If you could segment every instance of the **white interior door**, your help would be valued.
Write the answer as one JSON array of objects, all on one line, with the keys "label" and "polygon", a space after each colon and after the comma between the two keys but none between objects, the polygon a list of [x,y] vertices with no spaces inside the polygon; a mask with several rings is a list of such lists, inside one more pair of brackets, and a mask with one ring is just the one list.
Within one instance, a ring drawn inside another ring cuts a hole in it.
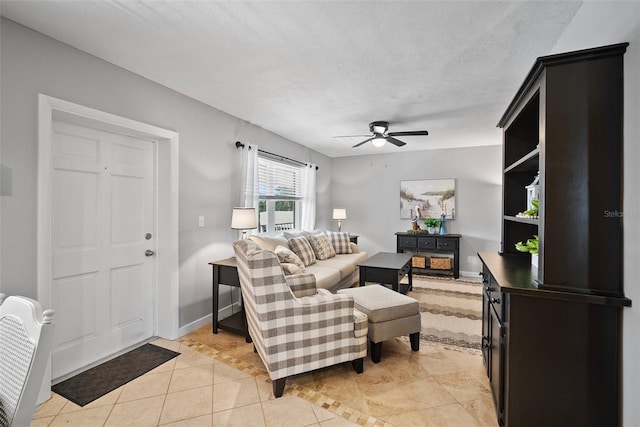
[{"label": "white interior door", "polygon": [[52,161],[52,258],[51,303],[56,312],[56,322],[52,366],[52,378],[59,378],[147,339],[154,334],[154,315],[155,257],[145,251],[155,251],[154,196],[155,189],[154,158],[154,142],[146,140],[62,122],[54,121]]}]

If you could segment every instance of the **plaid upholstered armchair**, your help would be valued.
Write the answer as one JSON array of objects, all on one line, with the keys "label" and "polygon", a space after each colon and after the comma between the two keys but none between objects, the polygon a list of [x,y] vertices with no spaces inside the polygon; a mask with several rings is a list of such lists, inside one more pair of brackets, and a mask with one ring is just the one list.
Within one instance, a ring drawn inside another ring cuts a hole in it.
[{"label": "plaid upholstered armchair", "polygon": [[366,355],[368,319],[366,315],[355,309],[352,296],[333,294],[323,289],[316,289],[314,275],[304,273],[285,277],[277,257],[273,252],[262,249],[252,240],[241,240],[234,243],[234,247],[249,331],[257,352],[261,358],[271,378],[275,398],[283,395],[286,377],[351,360],[357,373],[363,372],[363,359]]}]

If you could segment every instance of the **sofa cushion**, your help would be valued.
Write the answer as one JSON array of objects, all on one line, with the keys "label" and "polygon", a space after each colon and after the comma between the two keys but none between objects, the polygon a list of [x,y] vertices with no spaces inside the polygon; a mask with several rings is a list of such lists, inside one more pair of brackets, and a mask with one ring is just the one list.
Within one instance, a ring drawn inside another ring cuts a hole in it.
[{"label": "sofa cushion", "polygon": [[340,274],[340,278],[343,279],[354,272],[358,268],[357,264],[367,259],[367,254],[363,252],[359,253],[353,254],[341,254],[327,260],[321,261],[317,261],[319,265],[332,268],[339,270]]},{"label": "sofa cushion", "polygon": [[337,254],[348,254],[352,253],[352,250],[349,233],[347,232],[334,232],[328,231],[327,233],[329,238],[336,253]]},{"label": "sofa cushion", "polygon": [[315,263],[316,261],[316,257],[312,247],[306,237],[295,237],[288,240],[290,249],[301,259],[306,267]]},{"label": "sofa cushion", "polygon": [[287,247],[278,244],[273,252],[277,255],[279,260],[281,264],[293,264],[303,271],[300,272],[305,272],[305,266],[302,260],[292,251]]},{"label": "sofa cushion", "polygon": [[319,288],[329,289],[333,289],[337,283],[341,281],[340,271],[322,261],[309,266],[306,269],[307,273],[313,274],[316,278],[316,287]]},{"label": "sofa cushion", "polygon": [[264,236],[252,235],[248,238],[253,241],[257,244],[262,248],[270,251],[275,252],[275,248],[279,245],[283,246],[288,248],[288,240],[284,237],[272,237]]},{"label": "sofa cushion", "polygon": [[323,233],[314,234],[307,236],[307,238],[313,249],[317,259],[320,260],[325,260],[330,258],[335,257],[336,253],[331,242],[326,234],[322,232]]}]

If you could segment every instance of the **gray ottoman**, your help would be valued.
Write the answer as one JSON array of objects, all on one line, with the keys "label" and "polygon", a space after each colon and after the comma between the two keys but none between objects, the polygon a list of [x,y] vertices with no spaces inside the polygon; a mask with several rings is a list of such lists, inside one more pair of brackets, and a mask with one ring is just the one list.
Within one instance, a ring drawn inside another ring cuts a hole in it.
[{"label": "gray ottoman", "polygon": [[398,336],[409,335],[412,351],[419,351],[419,336],[421,328],[421,319],[418,301],[412,298],[389,289],[380,285],[369,285],[361,287],[344,289],[337,292],[353,296],[356,308],[368,315],[368,337],[371,343],[371,358],[374,363],[379,363],[381,355],[382,342]]}]

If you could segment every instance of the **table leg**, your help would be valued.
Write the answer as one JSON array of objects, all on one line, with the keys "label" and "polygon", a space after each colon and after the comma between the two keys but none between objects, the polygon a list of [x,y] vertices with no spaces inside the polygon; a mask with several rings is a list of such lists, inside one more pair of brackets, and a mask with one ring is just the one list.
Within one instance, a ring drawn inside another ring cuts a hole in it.
[{"label": "table leg", "polygon": [[219,292],[219,288],[220,266],[216,265],[213,265],[213,294],[212,315],[213,319],[212,326],[212,332],[216,335],[218,332],[218,313],[219,297],[218,299]]},{"label": "table leg", "polygon": [[409,286],[408,291],[412,291],[412,264],[410,264],[409,269],[408,276],[408,280]]},{"label": "table leg", "polygon": [[364,267],[360,266],[359,269],[359,286],[365,286],[365,273],[366,269]]},{"label": "table leg", "polygon": [[245,333],[245,342],[247,343],[251,343],[252,341],[248,328],[248,324],[246,316],[246,311],[244,307],[244,303],[242,295],[242,293],[240,293],[240,305],[242,314],[244,331]]}]

